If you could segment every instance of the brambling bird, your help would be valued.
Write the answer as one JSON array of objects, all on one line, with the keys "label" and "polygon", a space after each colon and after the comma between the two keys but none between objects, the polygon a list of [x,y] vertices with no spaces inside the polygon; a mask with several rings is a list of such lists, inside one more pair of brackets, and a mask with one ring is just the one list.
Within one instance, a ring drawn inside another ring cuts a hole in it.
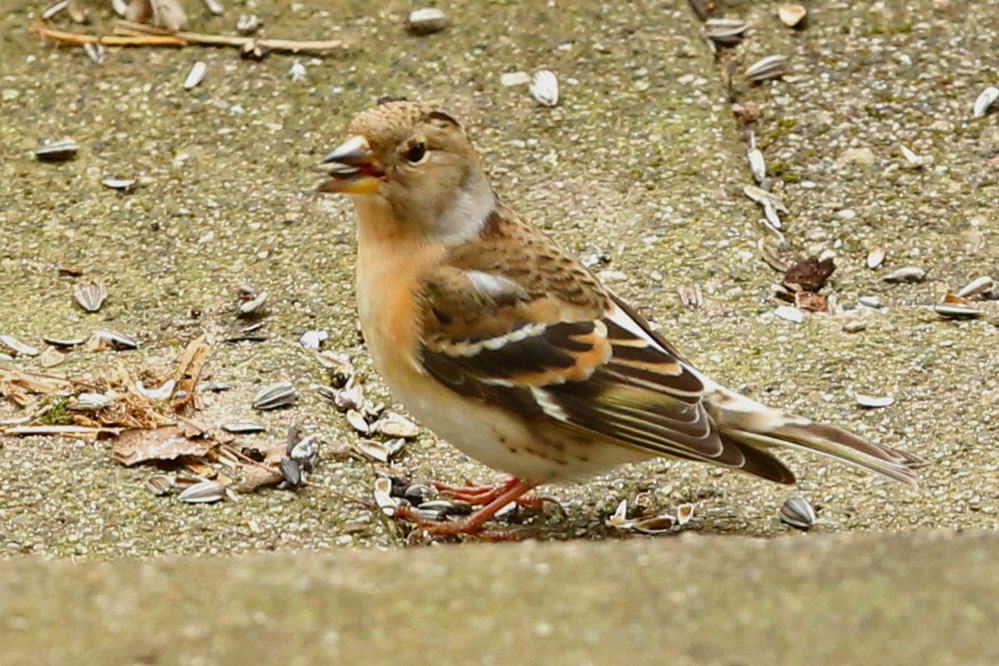
[{"label": "brambling bird", "polygon": [[771,451],[773,447],[791,447],[822,454],[915,486],[917,456],[869,442],[845,430],[778,411],[724,388],[698,371],[663,337],[569,253],[497,198],[461,125],[452,116],[421,103],[394,100],[364,111],[350,122],[348,139],[324,158],[332,176],[319,186],[319,191],[351,194],[358,223],[357,298],[361,324],[373,361],[395,395],[422,423],[470,456],[513,477],[500,484],[456,493],[483,506],[468,517],[424,525],[434,535],[475,531],[498,510],[540,483],[582,479],[625,463],[656,456],[710,463],[790,485],[796,477]]}]

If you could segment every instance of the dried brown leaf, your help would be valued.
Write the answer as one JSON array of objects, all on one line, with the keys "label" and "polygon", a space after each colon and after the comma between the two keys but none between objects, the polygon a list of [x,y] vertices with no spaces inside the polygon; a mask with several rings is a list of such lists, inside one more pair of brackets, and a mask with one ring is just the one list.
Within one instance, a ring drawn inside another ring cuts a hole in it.
[{"label": "dried brown leaf", "polygon": [[135,428],[124,431],[114,440],[112,458],[128,466],[150,460],[173,460],[181,456],[204,456],[218,443],[208,438],[192,438],[185,436],[181,428],[174,426],[164,426],[152,429]]}]

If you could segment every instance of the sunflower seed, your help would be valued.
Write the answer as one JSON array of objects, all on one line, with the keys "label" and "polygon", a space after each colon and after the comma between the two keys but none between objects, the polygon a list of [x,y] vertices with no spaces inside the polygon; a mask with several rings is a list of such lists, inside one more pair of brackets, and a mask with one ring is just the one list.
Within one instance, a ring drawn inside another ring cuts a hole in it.
[{"label": "sunflower seed", "polygon": [[875,296],[863,296],[858,299],[859,304],[869,308],[875,309],[879,309],[883,307],[882,303],[881,303],[879,298]]},{"label": "sunflower seed", "polygon": [[255,395],[252,400],[252,405],[254,409],[263,410],[270,410],[288,406],[295,402],[298,397],[296,392],[292,383],[288,382],[278,382],[266,386],[260,389]]},{"label": "sunflower seed", "polygon": [[802,323],[804,320],[804,312],[796,307],[782,305],[775,308],[774,313],[779,318],[798,324]]},{"label": "sunflower seed", "polygon": [[266,425],[257,421],[245,419],[237,419],[225,422],[221,426],[222,429],[228,432],[236,434],[246,434],[266,431]]},{"label": "sunflower seed", "polygon": [[795,27],[801,23],[808,13],[805,7],[799,4],[783,4],[778,6],[777,13],[780,20],[788,27]]},{"label": "sunflower seed", "polygon": [[782,230],[782,223],[775,206],[773,200],[767,200],[763,203],[763,207],[765,218],[768,224],[778,231]]},{"label": "sunflower seed", "polygon": [[73,411],[88,412],[97,411],[109,406],[115,401],[102,393],[90,392],[86,392],[78,394],[72,403],[68,404],[67,408]]},{"label": "sunflower seed", "polygon": [[196,61],[192,66],[183,83],[183,88],[190,90],[197,86],[203,79],[207,70],[207,66],[205,62],[201,61]]},{"label": "sunflower seed", "polygon": [[35,151],[35,155],[38,160],[44,162],[57,162],[66,161],[74,158],[78,151],[78,145],[75,141],[68,139],[54,141],[46,141]]},{"label": "sunflower seed", "polygon": [[148,478],[145,484],[145,488],[154,495],[159,496],[165,495],[173,488],[174,484],[173,478],[164,474],[157,474]]},{"label": "sunflower seed", "polygon": [[11,336],[5,335],[0,335],[0,344],[14,352],[18,356],[37,356],[40,352],[40,350],[25,343]]},{"label": "sunflower seed", "polygon": [[257,15],[253,14],[243,14],[238,17],[236,24],[236,31],[244,35],[249,35],[256,31],[260,25],[260,21]]},{"label": "sunflower seed", "polygon": [[348,422],[355,430],[364,435],[370,434],[371,429],[367,422],[360,412],[355,409],[351,409],[346,412],[346,418]]},{"label": "sunflower seed", "polygon": [[707,20],[705,23],[706,34],[711,38],[716,40],[720,38],[733,37],[741,36],[749,27],[747,22],[737,19],[713,18]]},{"label": "sunflower seed", "polygon": [[674,516],[666,514],[653,517],[634,521],[631,526],[635,531],[648,535],[656,535],[668,533],[672,531],[676,522]]},{"label": "sunflower seed", "polygon": [[780,520],[786,524],[796,528],[806,530],[813,526],[816,521],[816,516],[813,508],[807,501],[799,497],[793,497],[785,501],[778,514]]},{"label": "sunflower seed", "polygon": [[766,176],[766,169],[763,155],[761,151],[755,148],[749,150],[747,155],[752,175],[758,184],[762,183]]},{"label": "sunflower seed", "polygon": [[73,291],[76,302],[84,310],[90,312],[95,312],[99,310],[107,296],[107,290],[103,283],[92,283],[88,284],[76,284]]},{"label": "sunflower seed", "polygon": [[58,1],[50,5],[43,10],[40,15],[42,19],[49,20],[58,13],[66,9],[69,0],[56,0]]},{"label": "sunflower seed", "polygon": [[245,286],[240,289],[237,305],[238,316],[243,317],[257,312],[266,301],[268,297],[268,292],[261,292],[258,294],[255,288],[249,286]]},{"label": "sunflower seed", "polygon": [[543,69],[535,73],[529,88],[529,92],[536,101],[544,106],[553,107],[559,102],[559,87],[556,75],[551,70]]},{"label": "sunflower seed", "polygon": [[999,88],[993,86],[989,86],[984,89],[975,100],[973,110],[973,118],[979,118],[984,116],[989,108],[999,97]]},{"label": "sunflower seed", "polygon": [[920,267],[911,266],[900,268],[884,276],[883,280],[890,283],[915,283],[923,281],[927,275],[927,271]]},{"label": "sunflower seed", "polygon": [[390,437],[410,439],[416,437],[419,433],[419,427],[412,422],[398,414],[390,413],[385,417],[372,424],[371,431],[379,433]]},{"label": "sunflower seed", "polygon": [[406,486],[403,493],[403,497],[415,505],[419,505],[436,497],[437,493],[436,489],[429,485],[415,482]]},{"label": "sunflower seed", "polygon": [[94,336],[106,342],[116,349],[136,349],[140,344],[138,340],[132,337],[115,331],[104,329],[94,330]]},{"label": "sunflower seed", "polygon": [[973,280],[959,290],[956,294],[956,296],[967,299],[977,296],[986,292],[993,288],[994,282],[990,276],[982,276]]},{"label": "sunflower seed", "polygon": [[185,489],[178,497],[179,500],[186,503],[210,503],[222,500],[225,494],[225,489],[223,485],[215,481],[205,480],[194,484]]},{"label": "sunflower seed", "polygon": [[945,300],[944,302],[934,306],[934,310],[940,315],[946,318],[959,319],[974,318],[983,314],[980,310],[969,304],[960,302],[965,299],[955,300]]},{"label": "sunflower seed", "polygon": [[302,471],[299,465],[296,461],[289,458],[282,458],[279,463],[279,469],[285,482],[292,487],[296,487],[300,485],[302,481]]},{"label": "sunflower seed", "polygon": [[95,42],[88,42],[83,44],[83,48],[88,57],[96,64],[102,64],[104,59],[104,48],[102,44]]},{"label": "sunflower seed", "polygon": [[472,505],[466,502],[460,500],[432,499],[419,504],[417,508],[422,511],[432,512],[439,517],[443,517],[469,515],[472,511]]},{"label": "sunflower seed", "polygon": [[382,511],[386,515],[393,516],[401,504],[400,500],[396,499],[392,494],[393,485],[391,479],[379,476],[375,481],[373,494],[375,503]]},{"label": "sunflower seed", "polygon": [[136,381],[135,386],[137,392],[141,395],[153,400],[168,400],[172,395],[177,382],[173,379],[169,379],[155,389],[149,389],[145,387],[141,381]]},{"label": "sunflower seed", "polygon": [[874,269],[880,266],[884,260],[886,254],[884,249],[880,247],[874,247],[868,254],[866,260],[867,268]]},{"label": "sunflower seed", "polygon": [[855,393],[855,399],[858,405],[867,408],[883,408],[894,404],[895,400],[892,396],[873,396],[857,393]]},{"label": "sunflower seed", "polygon": [[299,340],[301,345],[309,349],[318,350],[320,347],[323,341],[327,340],[329,336],[328,332],[324,330],[309,330],[304,332]]},{"label": "sunflower seed", "polygon": [[106,187],[127,193],[132,191],[136,184],[136,179],[132,178],[119,178],[112,176],[107,176],[102,180],[102,184]]},{"label": "sunflower seed", "polygon": [[126,0],[111,0],[111,5],[114,12],[120,17],[125,18],[127,11],[127,4]]},{"label": "sunflower seed", "polygon": [[688,503],[677,505],[676,514],[676,523],[678,526],[682,526],[688,523],[694,517],[695,505]]},{"label": "sunflower seed", "polygon": [[435,8],[423,8],[414,10],[409,14],[406,26],[409,31],[415,35],[426,35],[441,31],[446,27],[448,20],[448,16],[442,10]]},{"label": "sunflower seed", "polygon": [[703,298],[701,288],[696,284],[691,285],[683,285],[678,288],[677,292],[681,302],[684,306],[692,308],[699,308],[703,303]]},{"label": "sunflower seed", "polygon": [[933,160],[931,155],[921,156],[917,154],[904,145],[900,145],[900,151],[905,159],[909,167],[916,169],[932,164]]},{"label": "sunflower seed", "polygon": [[205,6],[211,14],[218,16],[224,14],[224,8],[222,4],[216,0],[202,0]]},{"label": "sunflower seed", "polygon": [[746,69],[744,75],[746,79],[752,82],[758,82],[782,76],[786,68],[787,57],[782,55],[772,55],[763,58],[755,62]]}]

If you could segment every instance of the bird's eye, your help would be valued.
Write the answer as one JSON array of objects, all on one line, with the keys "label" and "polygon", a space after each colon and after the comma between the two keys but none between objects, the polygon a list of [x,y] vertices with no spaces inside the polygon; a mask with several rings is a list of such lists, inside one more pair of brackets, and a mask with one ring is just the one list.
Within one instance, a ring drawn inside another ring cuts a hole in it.
[{"label": "bird's eye", "polygon": [[417,142],[410,147],[406,155],[407,160],[412,163],[418,163],[423,160],[426,154],[426,146],[424,142]]}]

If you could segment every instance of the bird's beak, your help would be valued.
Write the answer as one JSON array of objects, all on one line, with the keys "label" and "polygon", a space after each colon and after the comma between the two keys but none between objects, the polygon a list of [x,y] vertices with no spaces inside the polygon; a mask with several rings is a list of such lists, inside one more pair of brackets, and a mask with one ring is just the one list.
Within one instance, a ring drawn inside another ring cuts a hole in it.
[{"label": "bird's beak", "polygon": [[326,167],[331,177],[319,185],[318,191],[325,192],[359,194],[372,194],[377,193],[381,182],[384,178],[384,173],[375,161],[367,140],[361,136],[352,136],[324,157],[321,163]]}]

